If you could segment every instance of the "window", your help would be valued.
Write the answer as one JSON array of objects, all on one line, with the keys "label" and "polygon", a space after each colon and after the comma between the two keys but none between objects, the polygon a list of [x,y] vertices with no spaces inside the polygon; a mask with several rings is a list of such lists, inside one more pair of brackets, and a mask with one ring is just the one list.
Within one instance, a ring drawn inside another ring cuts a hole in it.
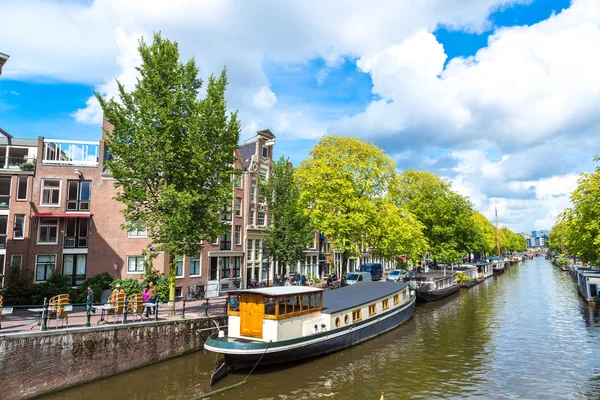
[{"label": "window", "polygon": [[341,322],[341,320],[339,316],[335,318],[335,326],[336,328],[340,326]]},{"label": "window", "polygon": [[247,254],[247,259],[249,260],[253,260],[253,241],[252,239],[248,239],[247,242],[247,250],[246,248]]},{"label": "window", "polygon": [[405,289],[402,293],[402,297],[403,301],[405,301],[407,297],[407,290]]},{"label": "window", "polygon": [[193,257],[190,257],[190,264],[189,275],[192,276],[200,276],[201,274],[201,267],[200,269],[201,259],[197,256]]},{"label": "window", "polygon": [[242,198],[238,197],[236,197],[235,200],[235,215],[239,217],[243,216],[242,215]]},{"label": "window", "polygon": [[147,236],[147,232],[145,227],[139,227],[139,226],[130,231],[128,231],[128,237],[133,238],[146,238]]},{"label": "window", "polygon": [[261,242],[259,239],[255,239],[255,245],[254,243],[255,253],[255,259],[259,261],[262,255],[262,247]]},{"label": "window", "polygon": [[268,147],[264,146],[262,148],[262,157],[264,158],[268,158]]},{"label": "window", "polygon": [[88,218],[65,218],[65,224],[64,237],[65,235],[64,244],[64,248],[84,248],[88,246]]},{"label": "window", "polygon": [[236,245],[240,245],[241,243],[241,227],[240,225],[236,225],[235,228],[235,243]]},{"label": "window", "polygon": [[266,179],[268,175],[268,166],[266,165],[261,165],[260,170],[260,176],[264,179]]},{"label": "window", "polygon": [[6,248],[7,236],[8,220],[8,216],[6,215],[1,215],[0,218],[0,248]]},{"label": "window", "polygon": [[389,307],[389,303],[388,299],[384,299],[382,302],[382,310],[387,310]]},{"label": "window", "polygon": [[211,257],[210,260],[210,280],[215,280],[217,279],[218,267],[218,257]]},{"label": "window", "polygon": [[63,276],[68,277],[67,284],[71,286],[78,286],[83,284],[86,278],[86,271],[87,255],[83,254],[64,254],[63,257]]},{"label": "window", "polygon": [[253,210],[251,210],[250,215],[249,225],[254,225],[255,219],[255,211]]},{"label": "window", "polygon": [[232,278],[237,278],[241,277],[240,273],[241,257],[234,257],[232,258],[233,274]]},{"label": "window", "polygon": [[235,177],[235,187],[238,188],[242,188],[242,176],[240,174],[236,174]]},{"label": "window", "polygon": [[58,244],[58,218],[40,218],[39,222],[38,233],[38,237],[37,244]]},{"label": "window", "polygon": [[42,182],[42,188],[41,205],[50,206],[60,206],[60,196],[61,180],[51,180],[43,179]]},{"label": "window", "polygon": [[362,318],[362,309],[358,309],[353,311],[352,312],[352,321],[355,322],[360,321]]},{"label": "window", "polygon": [[179,256],[177,256],[176,259],[176,265],[175,276],[179,278],[181,278],[184,276],[183,261],[183,257]]},{"label": "window", "polygon": [[250,195],[251,194],[250,200],[251,204],[255,204],[257,186],[256,185],[256,179],[254,178],[253,177],[251,189]]},{"label": "window", "polygon": [[222,257],[221,260],[222,268],[221,279],[230,277],[230,267],[231,261],[230,257]]},{"label": "window", "polygon": [[20,214],[16,214],[18,215],[15,215],[14,224],[14,230],[13,239],[24,239],[25,215]]},{"label": "window", "polygon": [[145,258],[142,256],[128,256],[127,259],[127,272],[130,273],[143,273],[145,270]]},{"label": "window", "polygon": [[225,206],[222,213],[221,214],[221,221],[230,221],[232,220],[231,207],[230,205],[226,206]]},{"label": "window", "polygon": [[11,184],[11,177],[0,177],[0,208],[3,209],[8,209],[9,207],[10,200]]},{"label": "window", "polygon": [[67,211],[90,211],[90,199],[91,181],[72,181],[68,181],[67,202]]},{"label": "window", "polygon": [[26,201],[27,199],[27,191],[28,177],[26,176],[20,176],[18,179],[17,197],[17,201]]},{"label": "window", "polygon": [[11,267],[17,267],[20,271],[22,267],[22,260],[23,256],[20,254],[13,254],[11,257]]},{"label": "window", "polygon": [[347,324],[350,322],[350,319],[348,314],[347,313],[344,317],[344,323]]},{"label": "window", "polygon": [[177,298],[181,298],[182,296],[182,287],[176,287],[175,290],[175,297]]},{"label": "window", "polygon": [[263,212],[258,212],[258,219],[257,224],[260,226],[264,226],[265,224],[265,213]]},{"label": "window", "polygon": [[56,268],[56,255],[37,255],[36,263],[35,280],[37,282],[43,282],[49,280]]},{"label": "window", "polygon": [[589,286],[590,292],[590,297],[597,297],[598,295],[598,285],[594,284],[590,284]]},{"label": "window", "polygon": [[229,232],[221,236],[220,247],[221,250],[231,250],[232,246],[231,239],[231,232]]},{"label": "window", "polygon": [[394,301],[394,305],[400,304],[399,303],[399,295],[395,294],[397,295],[394,295],[393,299]]},{"label": "window", "polygon": [[372,316],[376,314],[377,312],[377,306],[376,304],[373,304],[369,305],[369,316]]},{"label": "window", "polygon": [[212,240],[211,244],[216,245],[218,244],[218,237],[217,237],[213,239]]}]

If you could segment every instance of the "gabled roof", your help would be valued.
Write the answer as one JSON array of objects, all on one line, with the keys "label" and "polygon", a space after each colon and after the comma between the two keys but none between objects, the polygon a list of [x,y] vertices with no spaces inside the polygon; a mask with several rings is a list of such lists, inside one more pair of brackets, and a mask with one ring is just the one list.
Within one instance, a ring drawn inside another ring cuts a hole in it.
[{"label": "gabled roof", "polygon": [[256,150],[256,142],[253,142],[241,145],[239,149],[241,154],[244,170],[247,170],[250,164],[250,161],[253,155],[255,154]]}]

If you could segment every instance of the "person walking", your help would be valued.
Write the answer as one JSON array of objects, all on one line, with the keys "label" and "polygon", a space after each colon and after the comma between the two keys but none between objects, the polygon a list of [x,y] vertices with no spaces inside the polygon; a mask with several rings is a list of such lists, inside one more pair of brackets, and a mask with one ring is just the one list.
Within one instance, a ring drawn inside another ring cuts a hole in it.
[{"label": "person walking", "polygon": [[88,290],[86,298],[86,314],[90,314],[92,312],[96,313],[94,308],[93,310],[94,292],[91,286],[88,286]]},{"label": "person walking", "polygon": [[[146,302],[156,304],[157,302],[157,290],[153,282],[149,282],[149,294],[148,301]],[[146,307],[146,317],[149,317],[149,308],[151,308],[151,316],[152,314],[153,316],[156,311],[156,306]]]}]

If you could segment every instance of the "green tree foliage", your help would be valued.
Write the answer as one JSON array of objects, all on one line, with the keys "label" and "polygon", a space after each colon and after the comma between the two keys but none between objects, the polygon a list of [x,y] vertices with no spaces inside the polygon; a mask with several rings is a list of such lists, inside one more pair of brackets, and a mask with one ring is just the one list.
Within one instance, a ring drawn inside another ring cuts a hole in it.
[{"label": "green tree foliage", "polygon": [[[565,210],[561,216],[561,229],[565,247],[571,255],[575,255],[580,257],[582,261],[591,263],[598,264],[600,257],[600,201],[600,167],[596,167],[595,172],[581,174],[578,181],[578,186],[571,195],[571,199],[572,207]],[[594,161],[600,161],[600,157],[596,157]]]},{"label": "green tree foliage", "polygon": [[505,227],[500,229],[501,246],[501,250],[503,253],[509,251],[507,252],[523,251],[527,249],[527,245],[526,240],[522,236],[515,233],[509,229]]},{"label": "green tree foliage", "polygon": [[232,202],[232,186],[229,179],[233,173],[234,153],[239,137],[240,125],[236,113],[227,114],[225,96],[227,81],[225,68],[218,78],[210,75],[205,98],[198,98],[202,83],[193,59],[183,63],[179,60],[178,45],[155,34],[151,46],[141,40],[138,49],[143,62],[137,69],[140,75],[134,90],[128,93],[118,81],[120,102],[105,99],[96,93],[106,118],[114,127],[107,140],[112,159],[106,163],[120,190],[116,198],[125,204],[124,214],[127,229],[144,226],[152,243],[171,256],[171,288],[170,299],[174,300],[176,254],[199,254],[202,241],[217,237],[231,227],[221,224],[219,213]]},{"label": "green tree foliage", "polygon": [[28,280],[21,270],[18,264],[14,264],[7,268],[7,272],[5,279],[6,284],[1,288],[0,293],[3,297],[3,303],[5,306],[12,305],[25,305],[32,304],[32,291],[28,284]]},{"label": "green tree foliage", "polygon": [[310,223],[310,219],[300,201],[300,192],[290,160],[283,157],[273,163],[270,178],[266,180],[260,179],[260,192],[266,202],[269,225],[267,229],[268,234],[264,240],[269,249],[269,253],[271,257],[285,267],[305,259],[305,250],[307,245],[313,241],[315,232]]},{"label": "green tree foliage", "polygon": [[486,256],[490,256],[497,255],[497,246],[496,231],[495,227],[490,220],[478,211],[473,211],[473,219],[476,225],[483,235],[481,237],[482,241],[477,245],[478,251],[483,252]]},{"label": "green tree foliage", "polygon": [[459,262],[464,254],[478,250],[483,240],[483,234],[473,219],[472,212],[472,204],[464,197],[452,191],[450,183],[437,175],[427,171],[420,171],[408,170],[399,174],[397,184],[392,192],[392,196],[396,204],[412,212],[425,227],[424,234],[430,246],[431,255],[434,259],[449,262]]},{"label": "green tree foliage", "polygon": [[[344,258],[358,255],[360,244],[366,244],[372,248],[377,248],[383,235],[377,225],[388,224],[392,226],[381,227],[394,233],[399,230],[398,222],[407,229],[420,230],[419,224],[405,223],[403,215],[391,208],[386,197],[394,183],[395,177],[395,168],[393,160],[374,144],[357,139],[337,136],[326,136],[311,150],[310,155],[299,167],[296,173],[301,190],[301,203],[306,207],[313,227],[333,241],[334,249],[342,254]],[[403,239],[390,241],[391,249],[382,249],[382,253],[389,256],[411,250],[407,249],[402,250],[398,245]],[[387,213],[394,219],[382,221],[380,211]]]},{"label": "green tree foliage", "polygon": [[564,239],[564,235],[563,231],[565,227],[565,223],[560,216],[559,217],[552,228],[548,236],[548,244],[547,242],[549,252],[554,253],[562,254],[565,250]]}]

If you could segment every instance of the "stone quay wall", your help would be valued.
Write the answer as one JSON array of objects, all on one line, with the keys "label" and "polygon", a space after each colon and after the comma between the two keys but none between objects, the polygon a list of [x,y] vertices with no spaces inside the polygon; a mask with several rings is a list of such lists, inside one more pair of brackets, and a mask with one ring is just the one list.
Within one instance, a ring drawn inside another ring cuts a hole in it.
[{"label": "stone quay wall", "polygon": [[227,316],[207,318],[145,322],[121,325],[108,325],[90,328],[73,328],[53,331],[20,333],[0,335],[0,398],[7,400],[27,399],[63,389],[158,362],[203,348],[204,338],[217,329],[213,321],[224,327],[227,323]]}]

